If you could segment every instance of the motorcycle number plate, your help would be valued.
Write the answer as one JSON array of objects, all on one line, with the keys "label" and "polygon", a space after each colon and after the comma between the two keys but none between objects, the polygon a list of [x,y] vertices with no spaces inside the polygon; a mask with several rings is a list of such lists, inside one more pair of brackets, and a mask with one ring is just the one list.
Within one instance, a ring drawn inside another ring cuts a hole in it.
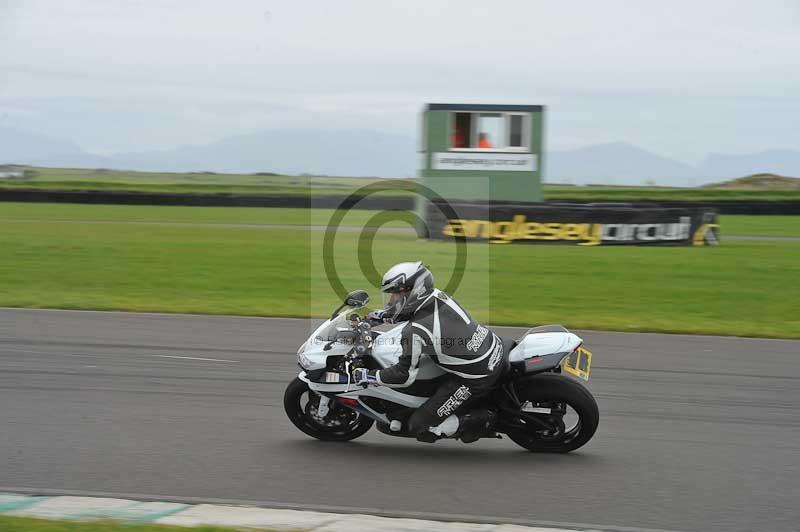
[{"label": "motorcycle number plate", "polygon": [[588,381],[591,368],[591,361],[592,353],[581,346],[562,361],[562,371],[570,374],[586,381]]}]

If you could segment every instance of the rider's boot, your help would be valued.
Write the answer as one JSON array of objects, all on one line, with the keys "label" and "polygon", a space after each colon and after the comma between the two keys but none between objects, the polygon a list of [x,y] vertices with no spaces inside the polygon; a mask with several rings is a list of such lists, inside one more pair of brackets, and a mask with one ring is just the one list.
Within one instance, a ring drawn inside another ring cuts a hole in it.
[{"label": "rider's boot", "polygon": [[417,440],[419,441],[431,443],[443,438],[452,437],[458,430],[460,425],[458,416],[450,415],[442,423],[437,426],[430,427],[427,431],[417,435]]},{"label": "rider's boot", "polygon": [[445,436],[438,435],[431,432],[424,432],[416,435],[416,440],[422,442],[429,443],[433,443],[445,437]]},{"label": "rider's boot", "polygon": [[454,437],[459,439],[464,443],[472,443],[485,436],[494,432],[492,430],[496,422],[497,416],[495,410],[483,409],[478,409],[458,416],[459,420],[459,428]]}]

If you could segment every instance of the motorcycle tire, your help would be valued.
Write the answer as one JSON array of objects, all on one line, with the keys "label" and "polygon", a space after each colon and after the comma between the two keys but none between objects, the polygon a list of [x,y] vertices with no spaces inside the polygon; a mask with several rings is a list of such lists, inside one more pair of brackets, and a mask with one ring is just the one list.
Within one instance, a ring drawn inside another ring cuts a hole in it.
[{"label": "motorcycle tire", "polygon": [[331,402],[331,409],[326,419],[334,420],[338,419],[348,421],[343,427],[332,423],[326,425],[307,412],[308,408],[303,407],[301,401],[304,394],[309,394],[309,401],[314,393],[305,382],[296,377],[286,388],[284,396],[284,406],[286,414],[294,425],[304,433],[317,439],[325,441],[350,441],[363,435],[372,427],[374,420],[337,404]]},{"label": "motorcycle tire", "polygon": [[[564,432],[563,437],[549,439],[542,436],[536,425],[532,424],[530,431],[515,430],[506,432],[510,439],[531,452],[566,453],[579,448],[587,443],[595,434],[599,421],[599,411],[596,401],[587,388],[574,379],[557,374],[547,373],[533,376],[515,383],[518,398],[523,404],[529,401],[535,404],[565,403],[578,415],[576,427]],[[563,420],[559,422],[563,431]]]}]

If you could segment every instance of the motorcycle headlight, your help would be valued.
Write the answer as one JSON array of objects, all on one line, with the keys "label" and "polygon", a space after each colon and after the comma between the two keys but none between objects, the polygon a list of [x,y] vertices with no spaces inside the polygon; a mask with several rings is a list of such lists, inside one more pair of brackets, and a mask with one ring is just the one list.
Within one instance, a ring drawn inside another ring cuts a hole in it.
[{"label": "motorcycle headlight", "polygon": [[304,355],[304,351],[307,344],[303,344],[299,349],[297,353],[298,361],[299,365],[304,369],[310,368],[314,363]]}]

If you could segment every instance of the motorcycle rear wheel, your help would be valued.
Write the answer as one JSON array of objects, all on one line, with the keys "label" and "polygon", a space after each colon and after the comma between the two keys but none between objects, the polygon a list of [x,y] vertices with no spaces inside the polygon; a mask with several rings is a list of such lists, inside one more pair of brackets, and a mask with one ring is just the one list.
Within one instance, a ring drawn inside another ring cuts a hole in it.
[{"label": "motorcycle rear wheel", "polygon": [[315,411],[315,401],[318,406],[319,396],[309,388],[307,383],[296,377],[286,388],[284,396],[284,406],[286,414],[295,426],[306,434],[320,440],[327,441],[349,441],[361,436],[371,428],[374,422],[373,420],[356,412],[331,402],[329,413],[324,419],[320,419],[313,415]]},{"label": "motorcycle rear wheel", "polygon": [[[585,387],[574,379],[556,374],[548,373],[535,376],[515,384],[519,401],[524,404],[529,403],[538,407],[551,407],[555,415],[533,414],[555,426],[555,432],[549,433],[534,423],[527,423],[531,428],[527,430],[516,429],[507,431],[509,438],[519,445],[533,452],[564,453],[572,451],[586,444],[593,437],[599,422],[599,411],[595,399]],[[578,417],[577,424],[568,428],[556,412],[562,410],[567,410],[568,406]]]}]

